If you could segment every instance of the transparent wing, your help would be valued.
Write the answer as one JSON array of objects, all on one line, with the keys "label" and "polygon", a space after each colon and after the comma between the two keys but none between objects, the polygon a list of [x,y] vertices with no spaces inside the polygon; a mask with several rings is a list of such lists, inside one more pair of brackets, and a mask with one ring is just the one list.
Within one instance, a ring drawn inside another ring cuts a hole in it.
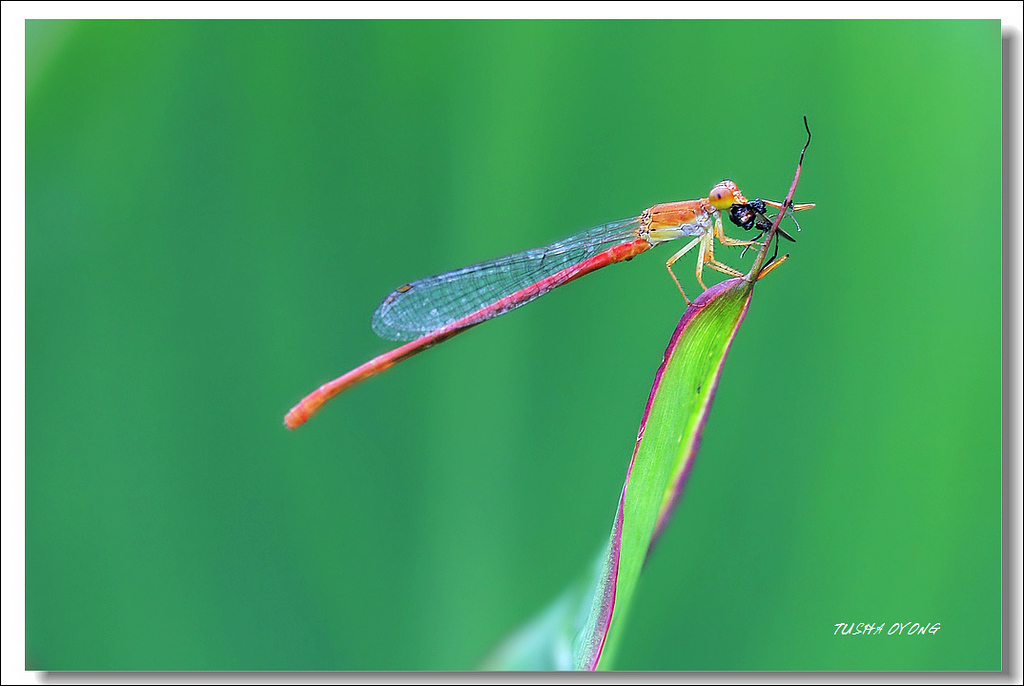
[{"label": "transparent wing", "polygon": [[[588,259],[614,245],[635,239],[641,218],[637,217],[588,229],[546,247],[528,250],[416,281],[398,288],[381,303],[373,316],[372,327],[376,334],[385,339],[402,341],[411,340],[447,325],[564,269]],[[532,300],[547,291],[540,291],[518,303],[516,307]]]}]

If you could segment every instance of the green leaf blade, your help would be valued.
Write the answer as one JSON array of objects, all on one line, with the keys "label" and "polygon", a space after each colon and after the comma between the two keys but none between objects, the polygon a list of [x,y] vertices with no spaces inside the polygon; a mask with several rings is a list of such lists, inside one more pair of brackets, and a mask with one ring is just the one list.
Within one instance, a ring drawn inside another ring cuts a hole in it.
[{"label": "green leaf blade", "polygon": [[609,669],[635,587],[646,558],[668,521],[692,466],[728,350],[745,315],[752,292],[752,283],[740,277],[722,282],[704,292],[684,314],[669,343],[648,400],[606,548],[599,554],[588,583],[573,584],[551,607],[504,642],[485,663],[484,669],[577,670]]},{"label": "green leaf blade", "polygon": [[641,424],[616,519],[622,521],[618,555],[615,605],[603,651],[594,667],[609,668],[643,564],[664,528],[690,473],[728,351],[747,310],[753,285],[740,277],[722,282],[703,293],[685,313],[672,337],[656,377]]}]

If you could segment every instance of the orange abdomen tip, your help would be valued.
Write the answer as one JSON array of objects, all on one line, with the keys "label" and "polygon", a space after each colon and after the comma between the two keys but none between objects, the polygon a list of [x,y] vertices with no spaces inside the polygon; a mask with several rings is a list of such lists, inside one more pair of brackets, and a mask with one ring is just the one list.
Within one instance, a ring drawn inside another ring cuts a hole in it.
[{"label": "orange abdomen tip", "polygon": [[328,398],[324,396],[321,390],[317,389],[295,406],[285,415],[284,424],[290,429],[294,429],[306,422],[309,418]]}]

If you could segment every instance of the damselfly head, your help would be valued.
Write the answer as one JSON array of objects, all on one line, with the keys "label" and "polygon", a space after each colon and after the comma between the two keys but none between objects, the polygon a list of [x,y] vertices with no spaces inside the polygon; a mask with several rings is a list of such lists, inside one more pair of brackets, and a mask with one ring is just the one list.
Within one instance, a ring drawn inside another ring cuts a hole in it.
[{"label": "damselfly head", "polygon": [[730,180],[724,180],[716,185],[709,193],[708,200],[712,206],[719,210],[726,210],[738,204],[746,204],[747,201],[734,182]]}]

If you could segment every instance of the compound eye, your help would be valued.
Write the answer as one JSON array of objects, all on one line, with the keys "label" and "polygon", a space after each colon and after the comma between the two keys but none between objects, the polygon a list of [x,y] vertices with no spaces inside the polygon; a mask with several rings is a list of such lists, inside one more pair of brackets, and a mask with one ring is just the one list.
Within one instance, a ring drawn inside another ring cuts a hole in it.
[{"label": "compound eye", "polygon": [[727,209],[738,203],[744,203],[746,202],[738,188],[732,181],[727,180],[721,182],[714,187],[709,194],[709,202],[717,209],[722,210]]},{"label": "compound eye", "polygon": [[715,186],[708,195],[708,200],[716,210],[726,210],[735,205],[746,205],[746,200],[733,182],[726,180]]}]

